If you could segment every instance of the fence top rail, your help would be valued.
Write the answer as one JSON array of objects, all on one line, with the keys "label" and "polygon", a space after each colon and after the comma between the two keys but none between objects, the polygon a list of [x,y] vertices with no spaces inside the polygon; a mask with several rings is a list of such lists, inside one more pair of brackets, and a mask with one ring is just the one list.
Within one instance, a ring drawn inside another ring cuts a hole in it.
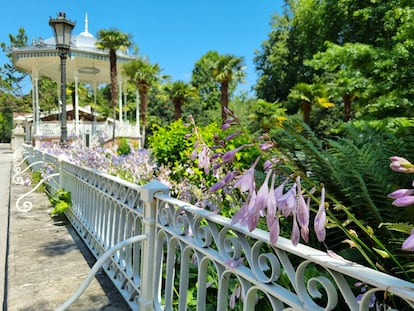
[{"label": "fence top rail", "polygon": [[379,271],[364,266],[351,261],[347,260],[332,252],[324,252],[300,243],[295,247],[288,238],[280,237],[274,246],[270,244],[269,233],[260,229],[256,229],[250,232],[247,228],[238,224],[232,224],[231,219],[171,197],[168,194],[156,193],[155,198],[161,201],[172,205],[195,216],[204,218],[209,221],[230,229],[261,242],[265,243],[274,248],[279,249],[325,267],[329,269],[365,282],[385,291],[391,292],[414,302],[414,284]]}]

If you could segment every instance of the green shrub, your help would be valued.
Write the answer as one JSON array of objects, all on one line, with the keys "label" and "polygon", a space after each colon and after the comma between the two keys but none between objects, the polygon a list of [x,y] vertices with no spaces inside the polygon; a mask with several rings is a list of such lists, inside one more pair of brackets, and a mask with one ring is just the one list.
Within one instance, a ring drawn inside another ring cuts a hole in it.
[{"label": "green shrub", "polygon": [[49,199],[53,206],[51,213],[51,216],[64,214],[65,210],[70,206],[71,206],[71,193],[66,191],[63,189],[58,189],[54,194],[50,195],[49,194]]},{"label": "green shrub", "polygon": [[125,138],[119,138],[118,143],[117,153],[120,155],[126,155],[130,154],[131,150],[131,146],[129,144],[128,140]]}]

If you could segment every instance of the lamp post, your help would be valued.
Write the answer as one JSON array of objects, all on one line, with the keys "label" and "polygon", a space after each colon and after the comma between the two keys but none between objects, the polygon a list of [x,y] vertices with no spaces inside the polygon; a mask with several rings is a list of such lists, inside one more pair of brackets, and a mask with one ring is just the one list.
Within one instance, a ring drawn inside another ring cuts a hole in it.
[{"label": "lamp post", "polygon": [[72,30],[76,24],[66,18],[66,14],[64,12],[60,12],[55,19],[50,18],[49,25],[53,28],[55,40],[56,48],[58,51],[61,63],[61,103],[62,107],[61,128],[61,135],[60,142],[63,147],[67,145],[67,122],[66,99],[66,60],[70,49],[71,35]]}]

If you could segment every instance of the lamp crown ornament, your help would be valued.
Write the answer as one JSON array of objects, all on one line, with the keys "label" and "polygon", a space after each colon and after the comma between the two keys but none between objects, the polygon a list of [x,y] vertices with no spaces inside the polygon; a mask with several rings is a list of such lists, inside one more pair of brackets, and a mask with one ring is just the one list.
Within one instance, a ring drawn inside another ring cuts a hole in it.
[{"label": "lamp crown ornament", "polygon": [[50,16],[49,24],[53,29],[54,33],[56,48],[59,49],[69,49],[71,41],[71,32],[75,26],[75,22],[71,21],[66,18],[66,14],[63,12],[59,12],[56,18],[54,19]]}]

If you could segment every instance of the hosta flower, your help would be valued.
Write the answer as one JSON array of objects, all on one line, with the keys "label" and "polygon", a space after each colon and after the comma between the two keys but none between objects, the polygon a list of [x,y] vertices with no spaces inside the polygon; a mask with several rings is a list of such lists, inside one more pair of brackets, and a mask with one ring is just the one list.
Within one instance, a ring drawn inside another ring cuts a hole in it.
[{"label": "hosta flower", "polygon": [[308,206],[303,197],[301,186],[300,178],[301,177],[297,176],[296,181],[298,194],[297,201],[297,216],[298,224],[302,227],[308,227],[309,223],[309,210]]},{"label": "hosta flower", "polygon": [[414,194],[414,189],[399,189],[389,194],[388,197],[395,199],[402,198],[400,197],[408,196]]},{"label": "hosta flower", "polygon": [[212,186],[209,188],[209,192],[215,192],[219,190],[224,187],[226,183],[222,180],[220,180],[220,181],[216,183]]},{"label": "hosta flower", "polygon": [[255,185],[254,174],[255,168],[260,158],[258,157],[254,163],[238,180],[234,186],[235,188],[239,188],[241,192],[247,192],[247,191],[251,192],[255,189]]},{"label": "hosta flower", "polygon": [[389,194],[388,197],[395,199],[392,203],[395,206],[402,207],[409,206],[414,204],[414,189],[399,189]]},{"label": "hosta flower", "polygon": [[325,188],[323,187],[321,191],[321,197],[318,211],[315,217],[314,222],[314,228],[318,241],[322,242],[325,240],[326,236],[326,232],[325,225],[326,220],[325,199]]},{"label": "hosta flower", "polygon": [[230,150],[223,154],[222,159],[223,162],[225,163],[233,161],[235,157],[236,153],[243,149],[245,146],[246,145],[242,145],[237,148]]},{"label": "hosta flower", "polygon": [[228,141],[233,139],[243,133],[240,131],[236,131],[238,132],[235,132],[229,135],[225,138],[225,141]]},{"label": "hosta flower", "polygon": [[254,213],[258,213],[262,211],[267,206],[269,195],[269,188],[268,186],[269,178],[272,172],[273,171],[269,170],[266,176],[265,180],[257,193],[257,195],[255,203],[255,208]]},{"label": "hosta flower", "polygon": [[270,235],[270,243],[272,244],[276,244],[277,241],[280,233],[279,215],[276,215],[270,227],[269,225],[268,227]]},{"label": "hosta flower", "polygon": [[296,211],[296,186],[297,188],[296,182],[285,194],[281,195],[281,196],[276,193],[279,189],[279,187],[275,190],[275,194],[277,202],[278,207],[284,216],[287,217]]},{"label": "hosta flower", "polygon": [[261,150],[265,151],[273,147],[274,146],[273,142],[266,142],[259,145],[259,146]]},{"label": "hosta flower", "polygon": [[402,245],[402,249],[408,251],[414,251],[414,228],[411,232],[409,237],[404,241]]},{"label": "hosta flower", "polygon": [[208,174],[209,174],[210,170],[210,166],[209,149],[206,147],[208,146],[203,146],[202,150],[201,151],[198,156],[198,166],[199,168],[203,168],[205,173]]},{"label": "hosta flower", "polygon": [[241,286],[239,285],[237,285],[235,289],[233,291],[231,296],[230,297],[229,302],[229,306],[231,310],[234,310],[236,305],[236,299],[240,298],[241,296]]},{"label": "hosta flower", "polygon": [[236,169],[235,171],[232,171],[225,176],[224,181],[226,183],[228,183],[234,179],[239,173]]},{"label": "hosta flower", "polygon": [[412,173],[414,173],[414,165],[404,158],[402,157],[394,156],[390,158],[391,162],[390,167],[391,169],[397,172]]},{"label": "hosta flower", "polygon": [[266,217],[267,223],[269,229],[272,225],[276,214],[277,206],[274,187],[275,181],[275,175],[272,175],[272,179],[270,188],[267,200],[267,213]]},{"label": "hosta flower", "polygon": [[300,234],[300,230],[296,219],[296,215],[293,215],[293,223],[291,237],[291,241],[294,246],[298,246],[297,245],[299,242]]}]

